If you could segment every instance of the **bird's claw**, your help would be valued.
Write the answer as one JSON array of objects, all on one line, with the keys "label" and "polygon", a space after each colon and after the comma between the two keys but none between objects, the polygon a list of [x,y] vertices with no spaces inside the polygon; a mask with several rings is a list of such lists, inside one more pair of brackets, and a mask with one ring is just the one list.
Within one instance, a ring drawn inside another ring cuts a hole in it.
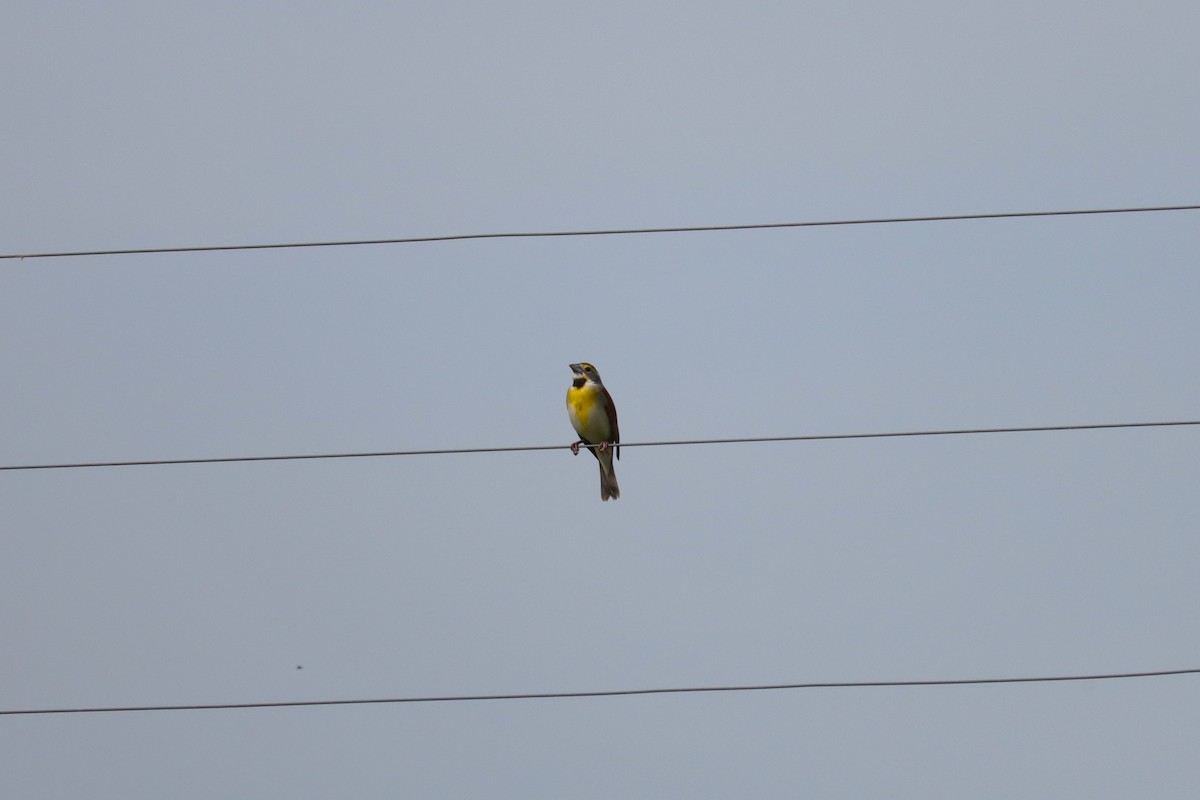
[{"label": "bird's claw", "polygon": [[584,442],[581,440],[570,445],[570,447],[572,454],[577,456],[579,452],[580,447]]}]

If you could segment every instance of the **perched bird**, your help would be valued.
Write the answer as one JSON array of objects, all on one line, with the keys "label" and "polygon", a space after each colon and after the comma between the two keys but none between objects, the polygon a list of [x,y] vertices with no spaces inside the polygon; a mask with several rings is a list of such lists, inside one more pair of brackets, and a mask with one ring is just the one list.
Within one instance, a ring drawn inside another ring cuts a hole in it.
[{"label": "perched bird", "polygon": [[602,383],[599,373],[593,365],[584,362],[570,365],[573,372],[573,381],[567,392],[566,402],[570,421],[581,439],[570,446],[576,456],[581,445],[598,445],[589,449],[599,462],[602,500],[617,499],[620,495],[613,465],[614,453],[619,460],[619,433],[616,409],[610,394]]}]

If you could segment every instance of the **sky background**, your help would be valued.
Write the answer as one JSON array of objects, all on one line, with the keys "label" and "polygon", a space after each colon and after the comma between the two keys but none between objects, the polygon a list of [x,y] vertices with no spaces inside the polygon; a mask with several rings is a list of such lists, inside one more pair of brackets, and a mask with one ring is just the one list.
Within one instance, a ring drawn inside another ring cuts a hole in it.
[{"label": "sky background", "polygon": [[[0,709],[307,700],[798,682],[998,677],[1200,667],[1199,429],[1158,429],[625,449],[617,466],[622,499],[601,504],[594,460],[560,451],[0,473]],[[1200,202],[1200,8],[1193,1],[987,3],[8,3],[0,62],[0,252],[10,253],[1189,204]],[[0,464],[562,444],[574,440],[563,403],[572,361],[594,362],[617,402],[625,441],[1200,419],[1199,212],[778,230],[0,261]],[[1000,686],[816,690],[440,704],[0,717],[0,794],[23,798],[631,797],[1194,798],[1200,790],[1200,679],[1188,677]]]}]

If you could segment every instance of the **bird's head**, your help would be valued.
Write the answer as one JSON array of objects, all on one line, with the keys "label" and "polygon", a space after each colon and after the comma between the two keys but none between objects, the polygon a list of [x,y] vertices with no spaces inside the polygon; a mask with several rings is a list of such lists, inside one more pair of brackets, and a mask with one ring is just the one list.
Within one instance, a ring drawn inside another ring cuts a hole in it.
[{"label": "bird's head", "polygon": [[592,364],[585,362],[570,364],[570,366],[574,374],[575,385],[582,386],[587,380],[602,385],[601,379],[597,369]]}]

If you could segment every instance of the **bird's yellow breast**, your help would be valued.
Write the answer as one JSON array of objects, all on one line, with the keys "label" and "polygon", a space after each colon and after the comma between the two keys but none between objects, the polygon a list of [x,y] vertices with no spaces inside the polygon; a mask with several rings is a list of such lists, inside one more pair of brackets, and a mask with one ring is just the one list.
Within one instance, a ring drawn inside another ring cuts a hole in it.
[{"label": "bird's yellow breast", "polygon": [[573,386],[568,389],[567,396],[568,411],[573,426],[581,438],[589,442],[601,443],[610,439],[610,427],[607,413],[603,404],[603,394],[599,387],[590,383],[578,388]]}]

